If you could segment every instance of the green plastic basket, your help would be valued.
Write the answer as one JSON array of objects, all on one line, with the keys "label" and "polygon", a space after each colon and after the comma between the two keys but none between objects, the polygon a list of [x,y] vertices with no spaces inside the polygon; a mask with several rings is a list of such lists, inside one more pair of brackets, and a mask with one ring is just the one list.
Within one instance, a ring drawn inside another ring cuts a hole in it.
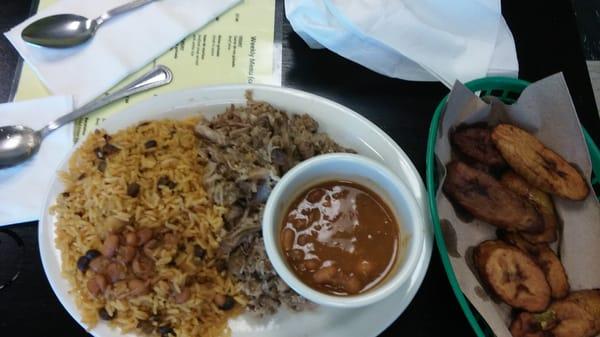
[{"label": "green plastic basket", "polygon": [[[478,337],[495,336],[485,321],[467,299],[462,292],[451,265],[441,228],[436,203],[436,193],[438,185],[436,170],[436,162],[434,152],[440,118],[447,102],[448,95],[439,103],[436,109],[429,129],[426,164],[426,174],[429,205],[434,226],[434,232],[437,246],[447,275],[454,293],[469,322]],[[509,104],[514,103],[523,90],[528,86],[529,82],[517,79],[500,77],[490,77],[471,81],[465,84],[470,90],[476,93],[481,97],[488,96],[494,96]],[[584,128],[584,135],[592,161],[593,171],[592,184],[596,186],[600,185],[600,151]]]}]

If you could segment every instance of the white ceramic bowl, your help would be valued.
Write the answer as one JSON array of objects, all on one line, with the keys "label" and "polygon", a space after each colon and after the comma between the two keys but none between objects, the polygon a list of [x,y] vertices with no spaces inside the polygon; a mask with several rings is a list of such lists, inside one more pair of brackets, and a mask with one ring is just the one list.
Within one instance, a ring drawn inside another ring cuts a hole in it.
[{"label": "white ceramic bowl", "polygon": [[[414,196],[397,175],[376,161],[360,155],[336,153],[317,156],[299,164],[285,174],[272,191],[266,204],[262,222],[262,229],[266,250],[273,267],[286,283],[299,294],[316,303],[328,306],[348,308],[366,306],[387,297],[409,280],[419,260],[424,240],[424,223],[420,209]],[[306,189],[319,183],[333,180],[344,180],[358,183],[370,189],[380,196],[392,210],[399,225],[400,239],[396,264],[385,278],[375,287],[359,294],[344,296],[331,295],[315,290],[300,280],[285,260],[280,243],[280,235],[282,222],[291,203]]]}]

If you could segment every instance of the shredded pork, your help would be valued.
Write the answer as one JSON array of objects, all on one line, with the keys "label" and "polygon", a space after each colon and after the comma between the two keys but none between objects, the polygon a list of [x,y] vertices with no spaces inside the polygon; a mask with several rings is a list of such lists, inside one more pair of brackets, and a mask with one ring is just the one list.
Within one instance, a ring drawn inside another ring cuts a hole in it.
[{"label": "shredded pork", "polygon": [[197,124],[195,131],[201,139],[199,154],[206,165],[204,180],[205,188],[215,203],[227,207],[228,211],[224,217],[226,233],[221,243],[219,254],[223,261],[227,261],[227,270],[244,285],[243,289],[249,300],[248,307],[259,315],[273,314],[282,303],[294,310],[302,310],[310,304],[286,285],[277,275],[270,263],[266,254],[260,229],[263,209],[270,192],[282,175],[299,162],[320,154],[336,152],[354,152],[340,146],[323,133],[318,132],[318,123],[308,115],[289,115],[264,102],[254,101],[249,94],[247,105],[238,107],[232,106],[223,113],[210,120],[204,120]]}]

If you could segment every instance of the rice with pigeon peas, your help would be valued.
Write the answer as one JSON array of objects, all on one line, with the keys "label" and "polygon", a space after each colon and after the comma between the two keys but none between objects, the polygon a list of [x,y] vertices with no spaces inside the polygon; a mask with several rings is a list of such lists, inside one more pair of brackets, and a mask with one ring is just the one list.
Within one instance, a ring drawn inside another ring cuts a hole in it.
[{"label": "rice with pigeon peas", "polygon": [[63,274],[68,280],[84,323],[91,328],[103,319],[126,332],[134,330],[155,336],[221,336],[229,334],[227,320],[243,311],[246,303],[239,284],[232,279],[216,257],[224,229],[223,224],[224,207],[213,204],[203,186],[203,167],[197,160],[198,140],[193,131],[198,120],[194,118],[182,121],[168,120],[145,122],[110,135],[103,131],[97,131],[87,137],[70,159],[67,171],[60,174],[65,187],[51,210],[56,216],[56,245],[61,254]]}]

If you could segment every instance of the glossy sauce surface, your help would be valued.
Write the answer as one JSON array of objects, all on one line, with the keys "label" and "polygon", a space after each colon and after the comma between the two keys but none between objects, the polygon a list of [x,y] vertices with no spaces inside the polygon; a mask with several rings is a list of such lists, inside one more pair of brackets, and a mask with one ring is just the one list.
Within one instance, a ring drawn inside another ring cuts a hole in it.
[{"label": "glossy sauce surface", "polygon": [[348,181],[329,181],[308,188],[291,204],[282,223],[281,236],[281,245],[288,263],[303,282],[316,290],[333,295],[349,295],[361,293],[375,286],[384,278],[394,265],[400,239],[399,226],[391,210],[379,196],[364,186]]}]

